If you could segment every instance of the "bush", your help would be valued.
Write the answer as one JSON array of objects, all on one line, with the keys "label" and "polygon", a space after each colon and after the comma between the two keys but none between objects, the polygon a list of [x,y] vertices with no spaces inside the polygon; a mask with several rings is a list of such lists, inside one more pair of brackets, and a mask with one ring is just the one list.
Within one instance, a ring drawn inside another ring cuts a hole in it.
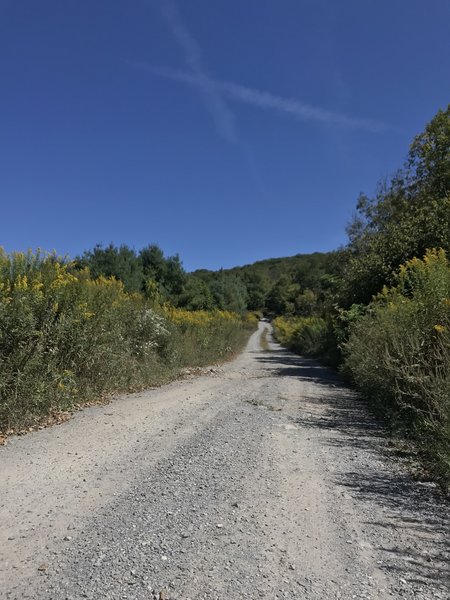
[{"label": "bush", "polygon": [[285,346],[300,354],[317,357],[324,355],[328,345],[329,327],[327,321],[318,317],[278,317],[273,321],[275,338]]},{"label": "bush", "polygon": [[235,353],[242,348],[250,333],[254,329],[258,321],[250,315],[242,318],[235,313],[217,310],[211,311],[190,311],[172,307],[164,307],[164,314],[175,329],[174,336],[177,361],[181,366],[202,365],[224,359],[227,355]]},{"label": "bush", "polygon": [[15,253],[9,256],[0,250],[0,432],[36,424],[43,418],[112,392],[136,389],[163,382],[176,375],[183,366],[193,366],[223,358],[243,345],[252,327],[235,314],[217,311],[213,313],[169,310],[162,311],[150,306],[141,294],[125,292],[123,283],[113,278],[100,277],[92,279],[88,270],[76,270],[53,255]]},{"label": "bush", "polygon": [[382,414],[390,420],[394,425],[419,441],[422,449],[427,455],[435,472],[443,480],[450,480],[450,265],[444,250],[428,250],[423,260],[415,258],[405,263],[397,273],[395,285],[391,289],[385,288],[368,307],[367,312],[352,325],[349,339],[345,346],[345,367],[350,373],[357,386]]}]

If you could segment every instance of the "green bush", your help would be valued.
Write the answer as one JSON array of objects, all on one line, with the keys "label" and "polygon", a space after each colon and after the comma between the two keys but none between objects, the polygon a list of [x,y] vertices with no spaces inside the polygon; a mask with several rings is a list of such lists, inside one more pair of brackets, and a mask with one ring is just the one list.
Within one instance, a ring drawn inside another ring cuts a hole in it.
[{"label": "green bush", "polygon": [[429,250],[422,260],[415,258],[404,264],[397,273],[395,285],[382,291],[368,307],[366,314],[357,319],[351,327],[349,340],[345,345],[345,366],[359,389],[394,426],[417,440],[429,459],[435,472],[442,481],[450,479],[450,265],[444,250]]},{"label": "green bush", "polygon": [[56,257],[30,253],[7,255],[0,250],[0,433],[36,424],[44,418],[116,391],[132,390],[160,383],[174,377],[183,366],[193,366],[223,358],[241,347],[248,337],[251,327],[239,317],[230,313],[207,313],[200,319],[185,311],[189,318],[170,319],[166,311],[150,306],[142,294],[126,293],[123,283],[113,278],[100,277],[92,279],[88,270],[76,270]]},{"label": "green bush", "polygon": [[206,311],[190,311],[169,306],[164,308],[164,314],[173,327],[173,332],[177,362],[180,366],[203,365],[219,360],[219,361],[240,350],[248,339],[249,335],[256,327],[258,321],[256,317],[250,313],[244,318],[235,313],[220,310]]},{"label": "green bush", "polygon": [[323,356],[326,348],[329,334],[329,327],[327,321],[318,317],[277,317],[274,321],[274,333],[277,340],[282,344],[299,354],[318,357]]}]

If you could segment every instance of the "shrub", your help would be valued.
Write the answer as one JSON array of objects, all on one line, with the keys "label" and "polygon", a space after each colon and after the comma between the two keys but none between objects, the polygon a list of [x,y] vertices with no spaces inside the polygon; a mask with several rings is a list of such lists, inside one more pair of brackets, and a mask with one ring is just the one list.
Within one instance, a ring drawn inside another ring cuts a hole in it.
[{"label": "shrub", "polygon": [[243,346],[252,327],[235,314],[221,311],[210,313],[203,311],[193,312],[151,307],[142,294],[126,292],[122,281],[102,276],[92,280],[88,269],[78,270],[53,255],[15,253],[9,256],[0,250],[0,432],[36,424],[43,418],[112,392],[136,389],[162,382],[176,375],[180,367],[197,365],[223,358]]},{"label": "shrub", "polygon": [[44,415],[69,408],[90,396],[96,396],[114,390],[144,384],[155,370],[155,365],[160,361],[167,343],[168,332],[163,318],[144,306],[140,297],[126,294],[120,281],[101,277],[93,281],[86,270],[73,275],[70,271],[70,264],[65,264],[54,257],[17,253],[10,256],[0,253],[0,429],[6,429],[32,423]]},{"label": "shrub", "polygon": [[213,311],[190,311],[172,307],[164,307],[164,314],[175,329],[174,334],[176,342],[176,348],[177,360],[181,366],[188,366],[194,364],[200,365],[223,359],[228,355],[236,352],[241,349],[248,338],[250,332],[255,328],[257,320],[249,316],[242,318],[235,313],[217,310]]},{"label": "shrub", "polygon": [[442,480],[450,477],[450,265],[444,250],[429,250],[422,260],[415,258],[405,263],[397,273],[395,286],[384,289],[369,306],[367,312],[352,325],[349,339],[345,346],[345,367],[349,371],[357,386],[379,411],[395,425],[417,439],[432,462],[433,468]]},{"label": "shrub", "polygon": [[276,339],[282,344],[299,354],[318,357],[323,355],[327,346],[328,334],[329,333],[327,320],[317,317],[277,317],[274,321],[274,331]]}]

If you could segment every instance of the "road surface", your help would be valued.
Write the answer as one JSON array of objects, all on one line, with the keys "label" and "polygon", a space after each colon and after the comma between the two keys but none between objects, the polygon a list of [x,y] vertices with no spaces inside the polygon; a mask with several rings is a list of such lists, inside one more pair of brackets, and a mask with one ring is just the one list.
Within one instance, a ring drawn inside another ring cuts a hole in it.
[{"label": "road surface", "polygon": [[117,398],[108,405],[88,408],[61,425],[12,439],[0,451],[0,597],[10,599],[62,600],[95,599],[284,599],[450,599],[449,542],[449,507],[431,484],[412,482],[387,438],[361,402],[334,374],[313,361],[294,356],[271,341],[269,350],[261,350],[260,335],[269,325],[262,322],[243,353],[231,363],[153,390]]}]

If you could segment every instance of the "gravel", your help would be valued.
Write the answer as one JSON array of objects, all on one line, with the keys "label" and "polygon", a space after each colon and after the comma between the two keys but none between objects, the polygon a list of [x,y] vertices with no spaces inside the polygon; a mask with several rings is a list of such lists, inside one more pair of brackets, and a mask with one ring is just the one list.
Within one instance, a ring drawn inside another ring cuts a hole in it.
[{"label": "gravel", "polygon": [[271,342],[269,351],[261,351],[259,341],[265,322],[252,337],[246,351],[233,362],[157,389],[116,399],[107,407],[88,408],[64,424],[15,439],[0,451],[0,515],[3,526],[0,535],[0,597],[10,599],[130,599],[186,600],[242,598],[364,599],[409,598],[422,599],[450,599],[449,506],[434,486],[412,481],[379,425],[369,415],[363,402],[329,371],[314,362],[293,355]]}]

